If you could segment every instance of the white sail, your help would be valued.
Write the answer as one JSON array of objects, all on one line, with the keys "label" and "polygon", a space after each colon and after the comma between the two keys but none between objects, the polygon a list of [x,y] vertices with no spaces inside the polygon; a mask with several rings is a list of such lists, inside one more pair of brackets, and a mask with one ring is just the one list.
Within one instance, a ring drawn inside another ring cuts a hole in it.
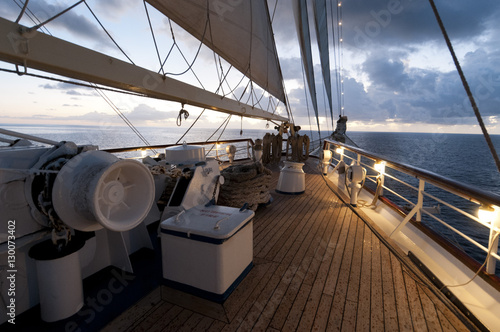
[{"label": "white sail", "polygon": [[285,103],[285,95],[282,82],[282,75],[279,65],[266,1],[262,0],[242,1],[244,0],[228,1],[184,0],[182,2],[171,0],[146,0],[153,6],[176,23],[213,50],[254,82],[284,103]]},{"label": "white sail", "polygon": [[298,36],[302,58],[304,68],[314,110],[319,132],[319,121],[314,74],[314,70],[312,57],[310,32],[306,0],[294,0],[293,6]]},{"label": "white sail", "polygon": [[333,128],[333,117],[332,94],[329,54],[328,35],[327,11],[326,4],[326,0],[313,0],[314,13],[315,25],[320,57],[324,85],[326,90],[332,124]]}]

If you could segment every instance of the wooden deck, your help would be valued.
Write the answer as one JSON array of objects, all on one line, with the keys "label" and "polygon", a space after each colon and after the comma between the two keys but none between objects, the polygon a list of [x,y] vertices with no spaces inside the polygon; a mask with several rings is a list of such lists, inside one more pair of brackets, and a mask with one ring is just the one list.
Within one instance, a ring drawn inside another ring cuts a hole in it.
[{"label": "wooden deck", "polygon": [[[387,247],[371,229],[356,213],[333,194],[311,164],[304,167],[306,174],[306,193],[297,196],[273,194],[275,200],[270,206],[258,209],[254,221],[254,267],[243,281],[222,305],[209,302],[163,286],[154,291],[107,326],[105,331],[290,331],[355,331],[384,331],[407,330],[430,331],[468,331],[475,328],[459,311],[444,300],[430,284],[400,251]],[[279,176],[276,171],[273,180],[275,185]]]}]

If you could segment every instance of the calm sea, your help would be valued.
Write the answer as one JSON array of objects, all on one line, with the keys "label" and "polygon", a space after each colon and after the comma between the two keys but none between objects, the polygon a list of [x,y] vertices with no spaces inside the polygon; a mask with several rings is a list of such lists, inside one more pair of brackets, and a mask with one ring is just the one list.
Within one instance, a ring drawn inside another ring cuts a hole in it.
[{"label": "calm sea", "polygon": [[[385,156],[391,160],[408,164],[469,184],[500,195],[500,174],[497,170],[484,139],[482,135],[419,133],[350,132],[349,136],[361,149]],[[144,142],[127,127],[20,125],[1,125],[0,127],[57,141],[72,141],[78,144],[97,144],[101,149],[144,145]],[[209,129],[193,129],[181,140],[190,141],[198,141],[249,138],[262,138],[267,130],[244,130],[240,137],[240,130],[228,129],[222,134]],[[480,243],[487,245],[489,233],[473,222],[464,218],[453,210],[441,206],[440,218],[444,219],[473,236]],[[176,143],[186,128],[137,128],[151,145]],[[449,239],[460,248],[482,262],[485,256],[465,240],[427,217],[423,222]],[[477,210],[477,205],[429,186],[425,190],[474,214]],[[500,136],[491,136],[495,146],[500,147]],[[418,188],[418,184],[414,178],[408,177],[404,179]],[[436,206],[438,202],[426,201],[425,206]],[[395,197],[390,198],[403,206],[406,203]],[[393,183],[401,191],[409,190],[403,186]]]}]

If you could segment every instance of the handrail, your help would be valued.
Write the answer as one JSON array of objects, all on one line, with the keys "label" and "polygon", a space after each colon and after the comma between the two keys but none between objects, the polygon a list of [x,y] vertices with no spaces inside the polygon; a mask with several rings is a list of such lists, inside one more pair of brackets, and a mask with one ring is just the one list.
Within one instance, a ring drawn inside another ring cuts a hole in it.
[{"label": "handrail", "polygon": [[[156,149],[166,148],[170,147],[183,145],[183,143],[177,143],[175,144],[152,145],[144,146],[127,147],[121,148],[110,148],[101,150],[110,153],[114,153],[129,152]],[[256,145],[252,139],[248,138],[249,139],[242,139],[224,140],[214,141],[192,142],[186,144],[189,145],[200,145],[221,144],[235,143],[244,142],[249,142],[252,146]]]},{"label": "handrail", "polygon": [[451,192],[466,199],[479,204],[484,204],[500,206],[500,195],[489,192],[475,186],[462,183],[439,174],[416,167],[403,163],[393,161],[383,156],[355,147],[335,141],[325,140],[324,147],[328,144],[332,144],[362,155],[373,160],[381,160],[385,161],[387,166],[399,170],[416,178],[424,180],[440,188]]}]

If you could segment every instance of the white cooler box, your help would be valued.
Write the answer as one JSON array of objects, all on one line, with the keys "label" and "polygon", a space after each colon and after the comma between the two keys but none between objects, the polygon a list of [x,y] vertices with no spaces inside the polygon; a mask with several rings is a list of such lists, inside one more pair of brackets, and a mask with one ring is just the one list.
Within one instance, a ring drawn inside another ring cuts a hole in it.
[{"label": "white cooler box", "polygon": [[166,285],[213,301],[220,302],[224,301],[251,269],[253,258],[253,220],[254,212],[250,210],[241,211],[236,208],[214,205],[207,207],[201,205],[190,209],[185,212],[167,219],[161,223],[161,235],[163,278]]}]

